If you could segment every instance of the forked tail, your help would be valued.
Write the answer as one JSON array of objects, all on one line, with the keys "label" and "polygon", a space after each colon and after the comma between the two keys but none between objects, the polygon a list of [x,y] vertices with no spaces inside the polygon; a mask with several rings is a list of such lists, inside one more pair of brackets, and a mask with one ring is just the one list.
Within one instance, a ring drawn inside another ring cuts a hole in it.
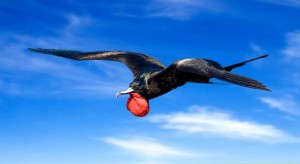
[{"label": "forked tail", "polygon": [[262,56],[251,59],[243,62],[238,63],[228,66],[227,66],[223,68],[224,70],[229,72],[233,69],[237,67],[243,66],[244,65],[249,62],[259,59],[267,57],[269,55],[265,54],[267,55],[262,55]]}]

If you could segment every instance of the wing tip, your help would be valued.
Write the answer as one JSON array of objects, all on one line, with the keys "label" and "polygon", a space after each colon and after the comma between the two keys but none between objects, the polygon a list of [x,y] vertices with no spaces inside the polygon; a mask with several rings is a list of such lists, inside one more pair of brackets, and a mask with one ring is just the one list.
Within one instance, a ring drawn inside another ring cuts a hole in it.
[{"label": "wing tip", "polygon": [[272,92],[273,91],[268,88],[264,86],[265,87],[260,88],[260,89],[268,92]]},{"label": "wing tip", "polygon": [[264,58],[269,56],[269,54],[265,54],[259,57],[257,58]]},{"label": "wing tip", "polygon": [[39,53],[46,53],[48,50],[47,49],[39,48],[27,48],[29,51]]},{"label": "wing tip", "polygon": [[258,82],[260,84],[256,86],[255,89],[259,89],[265,91],[272,92],[272,90],[271,90],[266,86],[262,83]]},{"label": "wing tip", "polygon": [[255,82],[253,85],[253,83],[249,85],[241,85],[249,88],[251,88],[261,90],[269,92],[272,92],[268,87],[261,83],[255,80],[253,81]]},{"label": "wing tip", "polygon": [[27,50],[34,52],[39,48],[27,48]]}]

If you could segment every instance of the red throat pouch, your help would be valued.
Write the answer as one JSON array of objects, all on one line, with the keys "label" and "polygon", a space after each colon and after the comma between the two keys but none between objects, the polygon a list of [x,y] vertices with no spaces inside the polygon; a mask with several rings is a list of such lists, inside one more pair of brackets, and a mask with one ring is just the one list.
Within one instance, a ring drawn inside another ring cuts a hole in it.
[{"label": "red throat pouch", "polygon": [[127,109],[134,115],[138,117],[142,117],[147,115],[149,111],[149,105],[147,100],[143,97],[137,93],[130,93],[130,96],[127,102]]}]

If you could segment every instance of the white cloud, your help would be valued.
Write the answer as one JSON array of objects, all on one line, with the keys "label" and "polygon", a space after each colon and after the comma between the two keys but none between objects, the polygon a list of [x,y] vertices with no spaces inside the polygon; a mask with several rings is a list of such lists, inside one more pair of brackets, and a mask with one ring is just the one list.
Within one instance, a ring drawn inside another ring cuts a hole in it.
[{"label": "white cloud", "polygon": [[149,16],[160,17],[167,17],[177,19],[187,19],[194,14],[198,12],[198,8],[200,3],[196,0],[153,0],[149,6],[148,8]]},{"label": "white cloud", "polygon": [[250,46],[253,52],[254,51],[255,53],[264,54],[266,51],[264,49],[255,43],[251,43]]},{"label": "white cloud", "polygon": [[276,4],[289,6],[296,7],[300,7],[300,1],[298,0],[260,0],[258,1],[264,2]]},{"label": "white cloud", "polygon": [[194,15],[202,11],[220,11],[222,7],[220,6],[222,6],[219,2],[215,1],[214,2],[206,0],[198,1],[200,0],[152,0],[147,9],[148,11],[148,16],[159,17],[167,17],[175,19],[183,20],[188,19]]},{"label": "white cloud", "polygon": [[296,32],[291,32],[287,34],[287,46],[283,51],[283,53],[287,58],[292,59],[296,58],[300,58],[300,31],[294,31]]},{"label": "white cloud", "polygon": [[90,17],[86,15],[78,15],[70,13],[63,14],[67,20],[67,24],[66,24],[64,29],[61,31],[63,35],[71,35],[77,30],[80,28],[88,26],[93,24],[94,20]]},{"label": "white cloud", "polygon": [[270,98],[264,97],[259,99],[265,103],[271,108],[276,109],[283,112],[293,115],[297,115],[300,116],[300,104],[297,103],[292,97],[280,98]]},{"label": "white cloud", "polygon": [[[205,0],[198,1],[200,0],[151,0],[147,3],[145,3],[141,5],[127,6],[129,5],[120,5],[122,6],[121,10],[126,10],[122,12],[118,10],[116,14],[120,16],[133,17],[139,18],[152,17],[163,17],[172,19],[177,20],[187,20],[196,15],[202,12],[217,12],[224,11],[225,7],[223,3],[219,0],[215,1]],[[135,10],[140,10],[139,14],[137,14],[130,11],[137,11]]]},{"label": "white cloud", "polygon": [[130,152],[136,155],[137,154],[142,157],[160,158],[163,157],[185,157],[198,156],[198,154],[190,152],[180,149],[165,145],[165,144],[160,143],[156,140],[152,138],[144,137],[139,136],[141,137],[137,137],[129,139],[121,139],[112,137],[108,137],[104,139],[104,141],[110,144],[114,145]]},{"label": "white cloud", "polygon": [[193,106],[186,112],[179,112],[168,114],[162,114],[156,115],[149,117],[149,121],[162,124],[161,127],[164,129],[170,129],[179,131],[183,133],[192,134],[205,134],[210,135],[221,136],[231,138],[243,139],[263,141],[268,143],[289,142],[298,142],[298,139],[276,128],[271,125],[262,124],[248,121],[243,121],[233,118],[230,114],[223,112],[218,112],[215,107],[205,107]]}]

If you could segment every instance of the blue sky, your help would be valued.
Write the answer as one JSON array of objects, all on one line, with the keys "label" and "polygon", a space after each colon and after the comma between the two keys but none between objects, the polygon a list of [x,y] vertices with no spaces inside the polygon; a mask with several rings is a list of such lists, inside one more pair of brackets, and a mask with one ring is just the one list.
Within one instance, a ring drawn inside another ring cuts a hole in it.
[{"label": "blue sky", "polygon": [[[0,50],[0,163],[11,164],[51,164],[146,163],[205,163],[212,164],[265,163],[300,163],[300,139],[299,125],[300,121],[299,83],[300,39],[300,0],[249,0],[245,1],[205,0],[180,0],[82,1],[14,1],[0,2]],[[136,118],[126,110],[127,95],[115,99],[116,92],[126,89],[133,78],[131,72],[121,63],[102,61],[73,61],[52,56],[36,54],[27,51],[27,47],[70,49],[86,51],[105,50],[126,50],[144,53],[159,59],[166,65],[183,58],[206,58],[218,61],[225,66],[267,53],[269,57],[234,70],[235,73],[254,78],[266,84],[273,92],[260,91],[233,85],[216,85],[188,84],[160,97],[150,101],[151,112],[144,118]]]}]

